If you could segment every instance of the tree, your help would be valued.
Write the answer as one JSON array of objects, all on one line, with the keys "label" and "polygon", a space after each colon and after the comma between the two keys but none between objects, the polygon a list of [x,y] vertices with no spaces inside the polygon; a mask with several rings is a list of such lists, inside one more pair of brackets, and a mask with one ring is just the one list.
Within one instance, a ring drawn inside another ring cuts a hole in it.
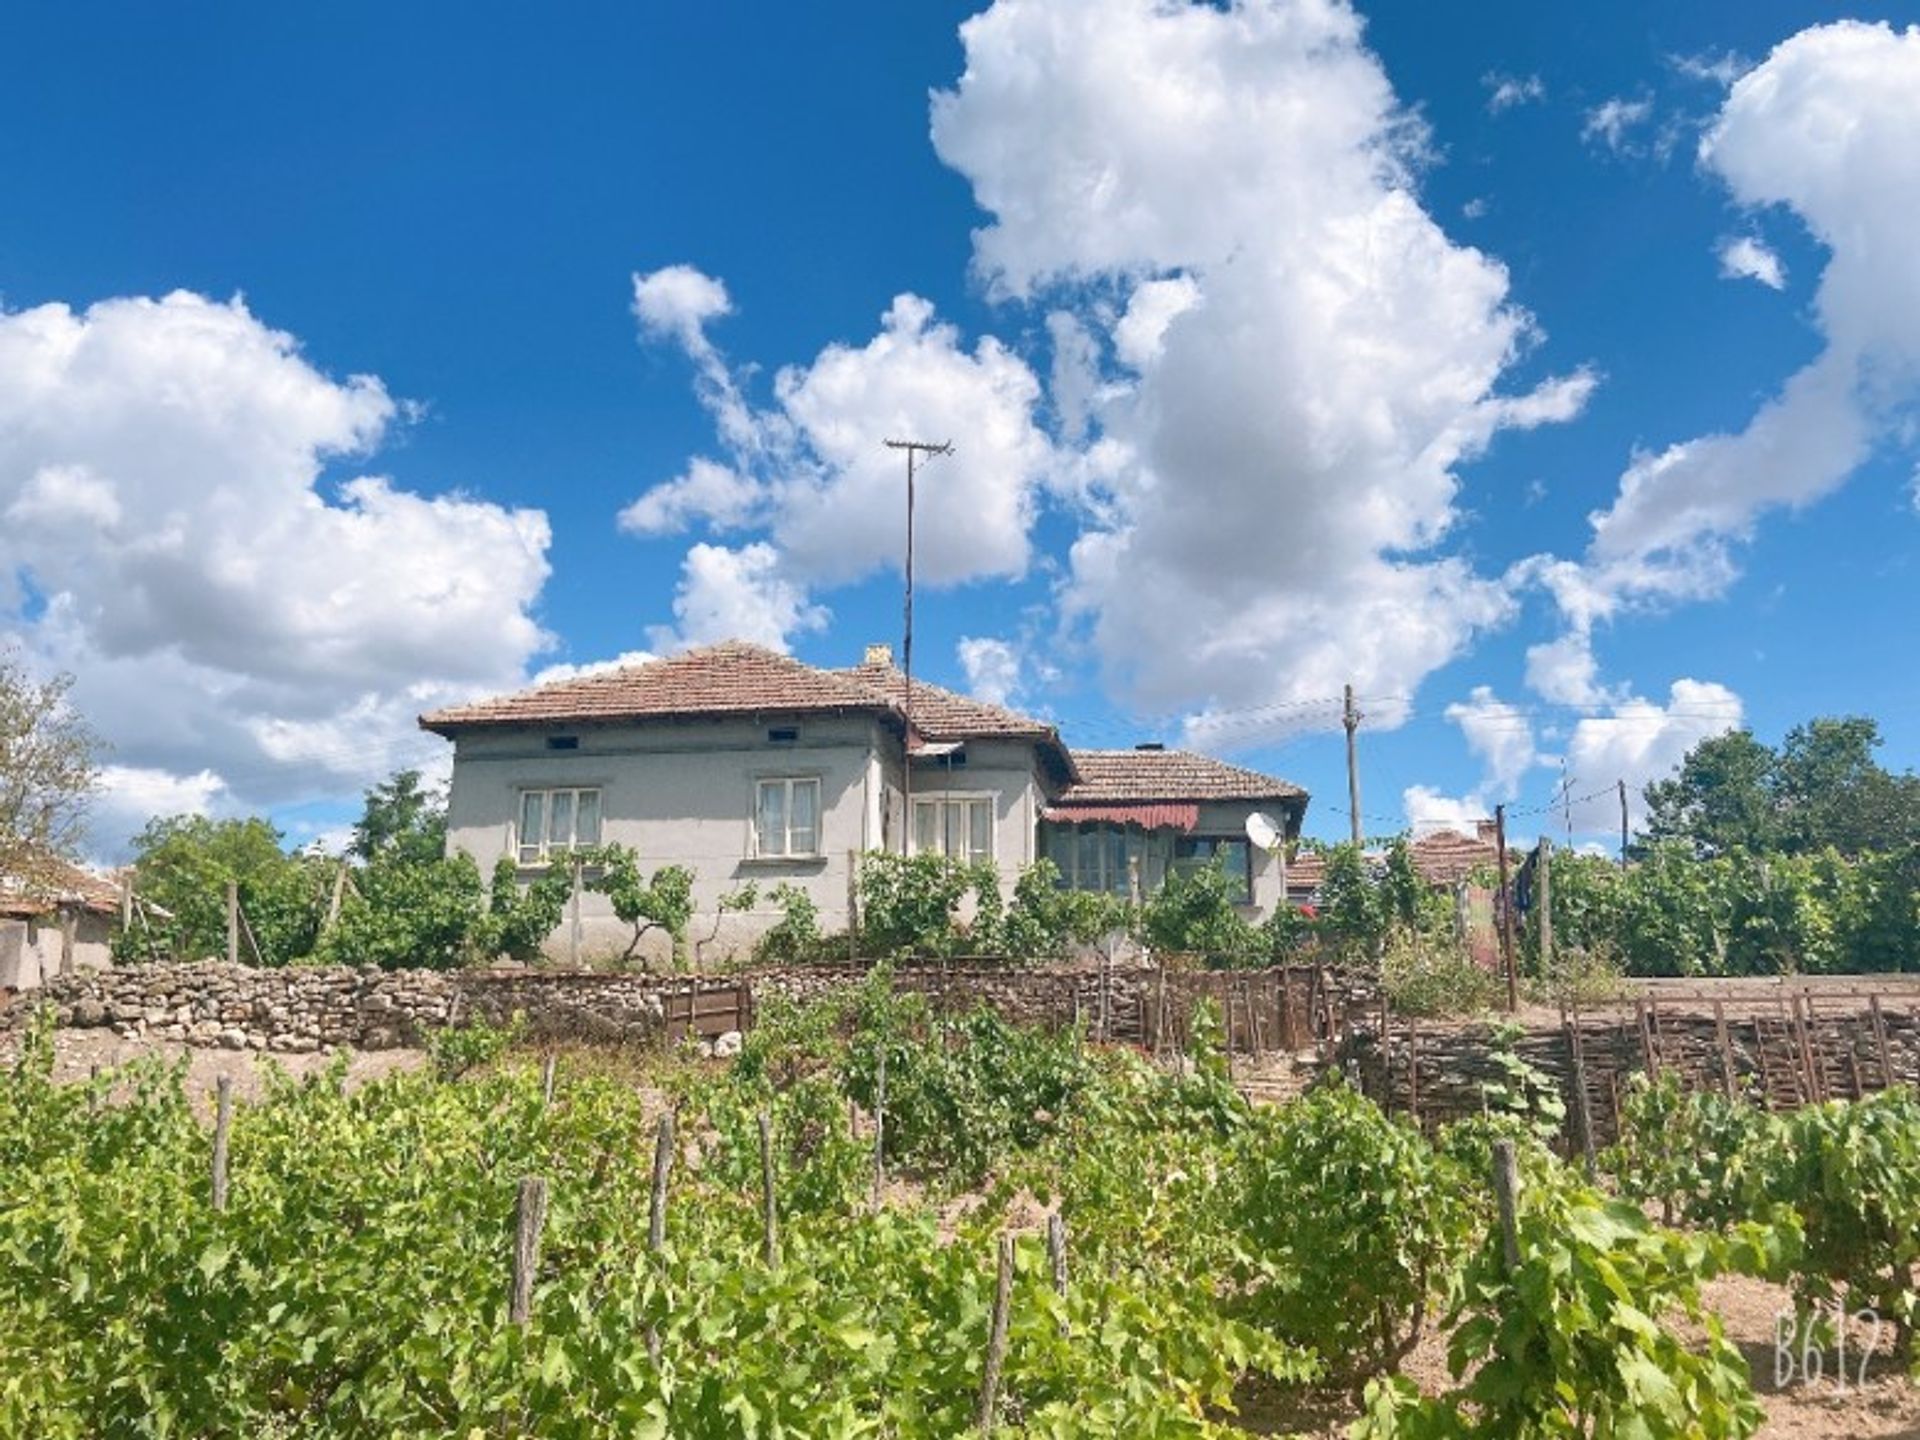
[{"label": "tree", "polygon": [[1771,849],[1780,838],[1774,784],[1779,757],[1744,728],[1703,740],[1686,755],[1676,776],[1650,784],[1645,791],[1649,809],[1645,832],[1647,841],[1686,840],[1701,855],[1719,854],[1740,847],[1757,850]]},{"label": "tree", "polygon": [[15,657],[0,658],[0,873],[30,888],[40,883],[51,859],[72,854],[80,839],[90,799],[97,783],[98,738],[68,702],[73,677],[63,674],[44,681],[34,680]]},{"label": "tree", "polygon": [[444,792],[424,786],[419,770],[409,769],[396,772],[388,779],[365,792],[363,814],[354,827],[348,853],[367,863],[379,858],[394,858],[430,863],[443,857],[446,849],[446,809]]},{"label": "tree", "polygon": [[[189,960],[224,955],[226,948],[226,892],[229,882],[237,884],[245,920],[267,964],[283,964],[309,956],[316,944],[327,882],[323,867],[311,859],[287,854],[278,830],[259,817],[217,821],[205,816],[180,815],[153,819],[134,840],[134,863],[139,893],[172,914],[157,926],[159,945],[174,958]],[[148,937],[142,933],[121,942],[144,950]],[[241,956],[251,960],[251,947],[242,942]]]}]

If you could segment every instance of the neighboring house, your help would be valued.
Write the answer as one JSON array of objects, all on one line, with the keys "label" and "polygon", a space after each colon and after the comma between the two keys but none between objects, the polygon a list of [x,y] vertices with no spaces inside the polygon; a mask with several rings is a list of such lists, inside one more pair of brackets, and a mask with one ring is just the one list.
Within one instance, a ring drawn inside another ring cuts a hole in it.
[{"label": "neighboring house", "polygon": [[0,990],[24,991],[37,988],[50,978],[73,970],[105,968],[111,961],[110,947],[121,906],[120,890],[112,882],[69,863],[49,857],[35,862],[32,876],[0,875]]},{"label": "neighboring house", "polygon": [[[761,887],[760,912],[727,921],[710,955],[739,949],[776,918],[769,891],[783,881],[808,892],[827,930],[846,926],[856,857],[863,851],[934,852],[996,864],[1005,890],[1042,853],[1057,861],[1067,884],[1126,893],[1135,860],[1144,890],[1159,884],[1169,866],[1206,863],[1217,854],[1243,882],[1248,915],[1259,919],[1280,901],[1277,866],[1246,843],[1245,819],[1259,809],[1297,836],[1308,796],[1295,785],[1196,755],[1150,747],[1123,752],[1070,750],[1047,723],[916,680],[910,695],[887,647],[872,647],[859,667],[823,670],[744,642],[729,643],[430,713],[419,723],[455,743],[448,826],[450,848],[471,854],[489,874],[500,856],[513,856],[527,878],[577,846],[616,841],[637,850],[644,870],[679,863],[696,875],[696,936],[711,932],[720,897],[751,880]],[[628,937],[603,898],[582,899],[583,954],[623,948]]]}]

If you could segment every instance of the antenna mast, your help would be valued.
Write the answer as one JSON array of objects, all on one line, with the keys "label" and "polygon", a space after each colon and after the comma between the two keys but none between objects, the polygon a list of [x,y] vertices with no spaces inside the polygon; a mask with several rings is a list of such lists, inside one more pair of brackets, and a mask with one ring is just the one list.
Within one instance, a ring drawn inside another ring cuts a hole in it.
[{"label": "antenna mast", "polygon": [[903,748],[903,834],[901,838],[901,854],[911,853],[913,828],[911,750],[913,738],[912,683],[914,523],[916,470],[922,456],[928,459],[953,454],[953,442],[934,443],[921,441],[888,439],[883,442],[887,448],[906,452],[907,462],[906,515],[904,574],[904,624],[902,666],[904,679],[903,702],[905,737]]}]

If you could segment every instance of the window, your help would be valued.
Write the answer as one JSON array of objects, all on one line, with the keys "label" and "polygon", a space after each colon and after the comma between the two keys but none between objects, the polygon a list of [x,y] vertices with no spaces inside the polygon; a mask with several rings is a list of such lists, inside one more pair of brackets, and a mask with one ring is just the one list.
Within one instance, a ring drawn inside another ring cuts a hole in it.
[{"label": "window", "polygon": [[784,778],[760,779],[755,785],[754,855],[763,858],[812,858],[820,853],[819,824],[819,801],[820,781],[816,778]]},{"label": "window", "polygon": [[600,840],[601,818],[601,794],[597,788],[528,789],[521,792],[517,840],[518,862],[523,865],[545,864],[555,854],[565,854],[578,847],[597,845]]},{"label": "window", "polygon": [[1175,843],[1174,865],[1177,870],[1188,873],[1215,863],[1221,864],[1232,888],[1232,897],[1237,904],[1250,904],[1252,897],[1251,845],[1245,838],[1181,837]]},{"label": "window", "polygon": [[[1048,824],[1042,826],[1043,853],[1056,864],[1063,889],[1098,891],[1124,896],[1130,893],[1131,878],[1130,861],[1138,860],[1144,869],[1147,836],[1138,829],[1109,824],[1064,825]],[[1143,872],[1141,884],[1147,883]]]},{"label": "window", "polygon": [[768,729],[767,736],[769,743],[778,744],[793,744],[797,742],[799,737],[798,727],[776,727]]},{"label": "window", "polygon": [[917,853],[934,853],[965,862],[993,858],[993,840],[994,800],[990,795],[939,794],[931,796],[916,795],[913,800],[912,850]]},{"label": "window", "polygon": [[547,737],[546,746],[549,750],[558,751],[570,751],[579,749],[579,737],[570,735],[556,735]]}]

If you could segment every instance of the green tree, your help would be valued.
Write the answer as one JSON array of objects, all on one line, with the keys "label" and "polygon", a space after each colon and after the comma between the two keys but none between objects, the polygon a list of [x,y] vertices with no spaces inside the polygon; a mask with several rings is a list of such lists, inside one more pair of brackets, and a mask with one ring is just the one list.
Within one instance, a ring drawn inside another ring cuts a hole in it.
[{"label": "green tree", "polygon": [[362,817],[355,823],[348,853],[366,863],[388,856],[423,862],[439,861],[446,852],[446,810],[444,793],[425,785],[418,769],[401,770],[365,792]]},{"label": "green tree", "polygon": [[1645,794],[1649,809],[1644,834],[1650,843],[1684,839],[1701,855],[1720,854],[1737,847],[1762,850],[1770,848],[1780,839],[1775,790],[1778,755],[1743,728],[1703,740],[1687,754],[1674,777],[1648,785]]},{"label": "green tree", "polygon": [[[191,960],[225,955],[227,942],[226,895],[228,883],[237,883],[242,914],[266,964],[279,965],[308,957],[316,946],[330,868],[311,859],[286,853],[280,833],[263,818],[215,820],[205,816],[182,815],[153,819],[134,840],[135,882],[142,896],[170,913],[171,919],[156,922],[156,947],[174,959]],[[122,949],[146,951],[149,936],[140,932],[121,938]],[[241,958],[252,960],[252,947],[242,939]]]},{"label": "green tree", "polygon": [[328,933],[320,953],[332,962],[396,969],[449,969],[470,961],[483,943],[482,921],[487,913],[487,893],[478,867],[469,855],[463,853],[424,861],[387,853],[358,870],[336,923]]},{"label": "green tree", "polygon": [[1832,846],[1849,855],[1894,848],[1920,840],[1920,778],[1888,773],[1873,757],[1882,742],[1877,722],[1865,716],[1814,719],[1789,731],[1779,753],[1774,789],[1786,849],[1802,852]]}]

